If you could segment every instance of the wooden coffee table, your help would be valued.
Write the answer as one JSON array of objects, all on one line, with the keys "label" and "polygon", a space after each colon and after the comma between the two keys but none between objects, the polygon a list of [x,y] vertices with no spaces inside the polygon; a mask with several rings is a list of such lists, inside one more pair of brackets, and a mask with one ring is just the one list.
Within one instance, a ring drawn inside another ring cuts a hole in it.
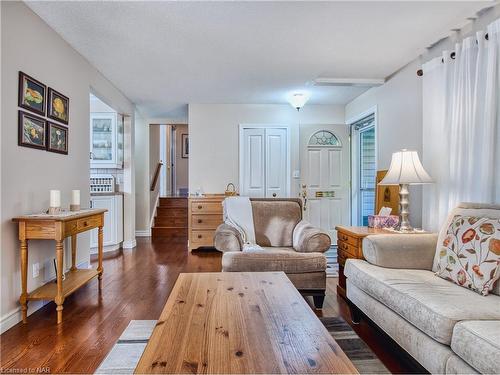
[{"label": "wooden coffee table", "polygon": [[230,272],[226,273],[198,273],[180,274],[134,373],[204,373],[213,374],[232,373],[236,374],[265,373],[357,373],[356,369],[313,312],[306,302],[283,272]]}]

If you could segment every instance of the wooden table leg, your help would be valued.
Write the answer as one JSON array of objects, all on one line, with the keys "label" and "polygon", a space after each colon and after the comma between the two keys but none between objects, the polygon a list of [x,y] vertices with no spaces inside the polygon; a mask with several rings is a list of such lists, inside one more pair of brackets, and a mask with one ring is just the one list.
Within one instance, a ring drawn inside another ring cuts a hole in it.
[{"label": "wooden table leg", "polygon": [[20,240],[21,262],[21,273],[22,289],[22,293],[20,297],[20,301],[22,314],[22,319],[23,323],[27,323],[27,276],[28,251],[28,244],[27,240],[23,239],[24,240]]},{"label": "wooden table leg", "polygon": [[102,288],[102,279],[103,269],[102,265],[103,255],[103,226],[99,226],[98,229],[98,265],[97,270],[99,274],[98,275],[99,290],[103,289]]},{"label": "wooden table leg", "polygon": [[77,269],[76,264],[76,258],[77,240],[77,236],[76,234],[71,236],[71,242],[72,260],[72,265],[70,269],[71,271],[75,271]]},{"label": "wooden table leg", "polygon": [[64,261],[63,263],[64,257],[63,240],[56,240],[56,245],[57,267],[57,293],[55,299],[57,315],[57,324],[62,323],[62,314],[64,298],[63,293],[63,278],[62,280],[64,269]]}]

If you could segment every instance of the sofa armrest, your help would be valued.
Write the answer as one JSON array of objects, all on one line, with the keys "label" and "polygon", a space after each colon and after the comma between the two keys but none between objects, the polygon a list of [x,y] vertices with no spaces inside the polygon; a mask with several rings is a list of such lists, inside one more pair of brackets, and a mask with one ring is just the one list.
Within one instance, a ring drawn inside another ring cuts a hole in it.
[{"label": "sofa armrest", "polygon": [[362,246],[364,258],[370,263],[378,266],[390,268],[416,269],[431,270],[432,268],[438,237],[438,233],[426,234],[390,234],[370,235],[364,238]]},{"label": "sofa armrest", "polygon": [[293,231],[293,248],[298,252],[319,252],[323,253],[329,249],[331,245],[331,239],[329,235],[324,231],[318,228],[313,226],[305,220],[301,220],[296,226]]},{"label": "sofa armrest", "polygon": [[214,245],[216,249],[222,252],[241,251],[243,247],[243,241],[239,232],[236,228],[224,223],[220,224],[216,230],[214,237]]}]

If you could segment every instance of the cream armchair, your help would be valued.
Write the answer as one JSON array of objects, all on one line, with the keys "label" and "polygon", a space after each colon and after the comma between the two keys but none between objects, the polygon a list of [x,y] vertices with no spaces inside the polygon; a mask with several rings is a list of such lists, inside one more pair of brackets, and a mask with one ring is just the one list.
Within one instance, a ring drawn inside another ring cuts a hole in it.
[{"label": "cream armchair", "polygon": [[261,246],[264,250],[248,251],[243,252],[243,242],[239,232],[233,227],[223,223],[217,228],[214,240],[216,249],[223,252],[222,265],[223,272],[251,272],[284,271],[301,294],[313,296],[315,307],[321,308],[324,300],[326,285],[326,272],[327,262],[324,253],[331,247],[331,239],[327,233],[311,225],[302,219],[302,204],[300,199],[274,199],[257,198],[251,199],[256,239],[256,243]]}]

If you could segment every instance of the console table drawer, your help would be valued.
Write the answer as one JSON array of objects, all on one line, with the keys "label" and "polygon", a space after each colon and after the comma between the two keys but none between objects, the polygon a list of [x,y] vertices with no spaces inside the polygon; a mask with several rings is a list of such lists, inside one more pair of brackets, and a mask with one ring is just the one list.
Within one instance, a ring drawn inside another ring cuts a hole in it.
[{"label": "console table drawer", "polygon": [[206,214],[208,215],[192,215],[192,219],[191,221],[193,230],[202,229],[216,229],[222,222],[222,216],[220,215],[210,215]]},{"label": "console table drawer", "polygon": [[218,214],[222,213],[222,203],[220,202],[216,202],[198,201],[200,202],[195,202],[191,205],[191,209],[193,214],[218,213]]},{"label": "console table drawer", "polygon": [[191,234],[191,242],[192,242],[194,246],[198,247],[205,246],[213,246],[215,232],[212,230],[208,231],[198,230],[193,230]]},{"label": "console table drawer", "polygon": [[98,225],[102,225],[101,223],[101,219],[97,217],[91,217],[89,218],[79,219],[77,222],[77,229],[78,231],[82,230],[86,230],[90,228],[94,228],[100,226]]}]

